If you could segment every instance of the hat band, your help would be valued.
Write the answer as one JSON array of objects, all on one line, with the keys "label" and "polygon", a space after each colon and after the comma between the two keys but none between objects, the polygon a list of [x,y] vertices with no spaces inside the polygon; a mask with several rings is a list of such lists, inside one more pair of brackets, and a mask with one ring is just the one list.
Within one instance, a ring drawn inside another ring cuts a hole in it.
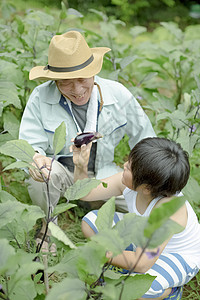
[{"label": "hat band", "polygon": [[48,70],[47,69],[53,72],[71,72],[79,70],[84,68],[90,64],[94,59],[94,57],[92,54],[91,57],[83,63],[72,67],[55,67],[48,65],[44,67],[44,70]]}]

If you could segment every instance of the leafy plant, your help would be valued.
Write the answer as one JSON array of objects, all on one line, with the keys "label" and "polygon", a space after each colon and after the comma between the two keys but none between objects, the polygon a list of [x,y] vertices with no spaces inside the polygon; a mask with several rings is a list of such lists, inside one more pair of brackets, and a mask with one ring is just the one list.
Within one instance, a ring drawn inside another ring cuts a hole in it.
[{"label": "leafy plant", "polygon": [[[31,10],[22,15],[16,14],[16,8],[4,2],[4,7],[1,12],[3,17],[0,26],[0,37],[2,42],[0,48],[0,124],[1,130],[0,139],[1,167],[0,206],[1,215],[0,222],[0,299],[36,299],[48,293],[47,299],[60,299],[72,297],[74,299],[131,299],[140,297],[150,286],[153,278],[147,275],[121,275],[112,271],[105,257],[107,247],[116,254],[121,252],[133,239],[145,249],[146,245],[154,247],[160,243],[163,233],[169,234],[168,229],[171,225],[166,219],[164,224],[158,223],[162,221],[156,215],[147,220],[129,214],[111,230],[113,210],[113,198],[104,205],[99,212],[97,223],[100,233],[86,243],[73,243],[64,232],[51,222],[58,215],[76,206],[67,202],[78,199],[100,183],[94,179],[78,182],[68,190],[65,196],[67,201],[58,205],[53,212],[48,212],[46,229],[51,228],[53,242],[57,245],[58,257],[54,258],[48,255],[48,266],[43,262],[40,247],[36,249],[34,238],[36,222],[45,216],[41,208],[26,204],[14,184],[23,184],[25,176],[21,168],[28,168],[33,161],[34,149],[25,141],[17,140],[21,116],[31,91],[37,84],[28,80],[28,72],[35,65],[45,65],[47,61],[49,41],[54,34],[60,34],[73,26],[84,32],[91,46],[107,46],[113,50],[106,55],[101,75],[121,82],[127,86],[147,112],[158,135],[170,138],[177,141],[189,152],[191,165],[191,177],[184,191],[185,196],[189,199],[198,215],[200,215],[199,204],[199,139],[200,135],[199,104],[200,87],[199,76],[199,26],[189,26],[183,31],[174,23],[163,23],[152,32],[148,32],[147,27],[133,26],[128,33],[125,23],[100,11],[90,10],[91,14],[100,19],[98,30],[94,32],[91,28],[85,28],[83,15],[75,10],[69,9],[63,4],[57,15]],[[128,138],[126,135],[115,151],[115,161],[121,166],[129,153]],[[54,136],[54,154],[59,153],[65,142],[65,128],[64,123],[59,126]],[[158,215],[162,215],[176,208],[174,202],[170,206],[159,208]],[[134,224],[138,231],[129,232],[124,243],[124,230],[128,231],[130,224]],[[121,38],[121,29],[126,29],[127,33],[126,43]],[[174,231],[178,230],[177,225],[173,224]],[[44,178],[48,190],[48,179]],[[45,275],[45,286],[43,275]],[[55,276],[56,280],[51,279]]]}]

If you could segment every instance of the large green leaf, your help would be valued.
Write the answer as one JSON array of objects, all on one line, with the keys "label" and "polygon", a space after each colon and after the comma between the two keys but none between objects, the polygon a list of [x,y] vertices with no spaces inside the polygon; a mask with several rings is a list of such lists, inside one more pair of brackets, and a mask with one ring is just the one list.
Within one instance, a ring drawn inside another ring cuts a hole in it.
[{"label": "large green leaf", "polygon": [[9,295],[9,299],[12,300],[23,300],[21,299],[32,300],[36,298],[37,294],[34,283],[31,278],[26,279],[24,278],[20,278],[22,279],[17,282],[13,284],[15,284],[13,289],[12,290],[11,294]]},{"label": "large green leaf", "polygon": [[139,57],[136,56],[128,56],[126,57],[122,59],[121,58],[120,65],[121,69],[123,69],[131,63],[136,59]]},{"label": "large green leaf", "polygon": [[9,201],[11,200],[8,201],[3,203],[0,203],[0,228],[11,222],[16,217],[16,213],[20,211],[23,211],[24,208],[22,204],[16,201],[13,206],[13,201]]},{"label": "large green leaf", "polygon": [[79,256],[77,264],[77,269],[79,276],[80,279],[90,284],[99,277],[100,273],[101,275],[103,265],[107,262],[107,259],[105,255],[105,248],[96,243],[97,242],[90,241],[90,242],[81,247],[79,247]]},{"label": "large green leaf", "polygon": [[98,215],[95,223],[99,232],[103,230],[109,229],[112,228],[113,221],[114,217],[115,209],[115,197],[113,197],[107,201],[98,211]]},{"label": "large green leaf", "polygon": [[183,39],[184,35],[182,31],[180,30],[182,29],[179,29],[177,24],[172,22],[161,22],[160,24],[164,27],[172,34],[180,41]]},{"label": "large green leaf", "polygon": [[6,270],[6,265],[9,258],[11,256],[15,254],[15,251],[13,247],[9,245],[9,242],[5,239],[0,239],[0,250],[1,248],[0,255],[0,274],[4,273],[3,272],[5,268]]},{"label": "large green leaf", "polygon": [[17,201],[16,198],[7,192],[3,190],[0,190],[0,202],[4,203],[2,202],[13,201]]},{"label": "large green leaf", "polygon": [[183,227],[177,223],[170,219],[168,219],[162,226],[155,230],[149,243],[148,246],[149,249],[154,249],[160,245],[170,237],[175,234],[179,233],[184,230],[184,227]]},{"label": "large green leaf", "polygon": [[52,216],[55,216],[64,212],[68,210],[77,206],[76,204],[68,203],[64,203],[57,205],[54,210]]},{"label": "large green leaf", "polygon": [[130,32],[130,33],[133,37],[134,38],[135,38],[139,35],[147,31],[147,28],[143,26],[133,26],[135,27],[131,27]]},{"label": "large green leaf", "polygon": [[32,147],[27,141],[23,140],[11,140],[0,146],[0,153],[13,157],[16,159],[23,160],[21,161],[31,162],[33,161],[33,157],[35,153],[34,149]]},{"label": "large green leaf", "polygon": [[11,104],[12,104],[16,107],[20,109],[21,107],[21,103],[19,97],[18,98],[17,88],[14,83],[6,81],[2,79],[0,79],[0,98],[2,102],[3,100],[3,106],[5,107]]},{"label": "large green leaf", "polygon": [[16,139],[18,138],[19,131],[19,127],[20,123],[19,121],[12,112],[8,112],[4,113],[4,130],[5,130],[9,133],[10,133],[13,138]]},{"label": "large green leaf", "polygon": [[78,300],[85,300],[87,296],[86,291],[85,283],[75,278],[67,278],[53,286],[46,298],[46,300],[65,300],[69,299]]},{"label": "large green leaf", "polygon": [[79,253],[79,248],[75,249],[73,249],[67,252],[64,256],[59,263],[53,266],[48,268],[47,271],[49,273],[57,272],[61,274],[66,273],[69,277],[78,278],[77,267],[77,263],[80,252]]},{"label": "large green leaf", "polygon": [[[140,275],[136,274],[137,275],[131,276],[128,279],[124,281],[124,287],[121,299],[124,300],[132,300],[140,298],[141,296],[145,294],[145,293],[150,287],[153,281],[156,277],[148,274],[142,275],[144,274]],[[118,296],[120,294],[122,287],[122,285],[117,285],[116,287]]]},{"label": "large green leaf", "polygon": [[200,205],[200,186],[196,180],[192,177],[190,177],[186,186],[184,187],[183,192],[186,198],[193,203],[193,202],[199,205]]},{"label": "large green leaf", "polygon": [[123,219],[119,222],[118,222],[114,228],[118,233],[120,237],[120,238],[124,240],[125,247],[127,247],[132,243],[134,243],[136,247],[137,246],[144,247],[147,241],[147,237],[146,239],[143,234],[142,234],[147,223],[148,218],[146,217],[137,216],[136,214],[132,213],[128,213],[126,214],[125,214]]},{"label": "large green leaf", "polygon": [[65,244],[66,245],[73,249],[76,249],[76,247],[72,242],[62,230],[59,226],[56,225],[52,222],[49,223],[49,228],[53,237],[54,237]]},{"label": "large green leaf", "polygon": [[187,200],[185,196],[180,196],[182,197],[174,197],[169,201],[170,202],[164,203],[160,206],[154,209],[151,213],[148,219],[148,223],[144,231],[144,235],[149,238],[151,237],[154,231],[160,227],[182,206],[185,202]]},{"label": "large green leaf", "polygon": [[53,139],[53,146],[54,154],[57,155],[63,148],[65,144],[66,140],[66,126],[64,122],[62,122],[58,128],[56,128]]},{"label": "large green leaf", "polygon": [[102,231],[96,235],[92,236],[90,240],[94,241],[104,247],[105,251],[110,251],[114,254],[112,255],[115,256],[121,253],[126,247],[123,238],[121,238],[116,230],[110,229],[105,230],[107,231]]},{"label": "large green leaf", "polygon": [[[3,286],[4,289],[8,291],[9,299],[13,300],[28,299],[33,300],[36,295],[34,284],[31,278],[31,274],[33,274],[39,270],[40,269],[44,269],[44,267],[41,263],[32,261],[36,255],[34,254],[26,253],[26,252],[22,250],[17,252],[17,253],[13,255],[9,255],[9,257],[7,261],[7,263],[4,269],[10,276],[9,280],[7,283],[6,289],[5,288],[6,283]],[[31,290],[27,290],[28,287]]]},{"label": "large green leaf", "polygon": [[17,161],[7,166],[3,169],[4,171],[13,169],[18,168],[22,169],[23,168],[30,168],[30,164],[27,162],[21,161]]},{"label": "large green leaf", "polygon": [[88,194],[89,194],[90,191],[96,187],[101,183],[101,181],[93,178],[86,178],[82,180],[77,180],[76,183],[68,188],[64,195],[68,201],[73,200],[77,200],[82,198]]}]

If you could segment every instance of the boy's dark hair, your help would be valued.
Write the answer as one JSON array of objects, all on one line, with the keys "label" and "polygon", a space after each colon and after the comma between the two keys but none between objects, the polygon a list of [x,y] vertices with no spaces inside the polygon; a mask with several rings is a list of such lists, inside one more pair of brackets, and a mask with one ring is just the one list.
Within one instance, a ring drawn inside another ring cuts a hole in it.
[{"label": "boy's dark hair", "polygon": [[188,180],[190,171],[190,167],[187,152],[183,150],[180,144],[165,138],[151,137],[153,138],[146,138],[137,143],[130,153],[129,158],[130,165],[133,178],[133,185],[134,189],[135,189],[142,184],[147,184],[151,191],[152,196],[156,197],[159,196],[171,196],[182,190],[186,184]]}]

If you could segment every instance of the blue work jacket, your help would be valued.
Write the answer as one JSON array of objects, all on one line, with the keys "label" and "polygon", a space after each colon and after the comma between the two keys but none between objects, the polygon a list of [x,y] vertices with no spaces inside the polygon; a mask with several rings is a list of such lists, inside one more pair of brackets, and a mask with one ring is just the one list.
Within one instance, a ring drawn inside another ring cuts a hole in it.
[{"label": "blue work jacket", "polygon": [[[140,105],[127,88],[118,82],[101,78],[95,75],[95,81],[100,88],[103,102],[102,108],[100,110],[100,92],[98,96],[99,107],[97,125],[97,131],[101,133],[104,137],[97,141],[97,148],[95,164],[95,174],[96,178],[104,178],[112,175],[118,172],[119,168],[114,163],[114,149],[126,133],[129,137],[129,144],[131,149],[138,141],[146,137],[156,136],[151,124],[147,116]],[[77,135],[77,128],[69,109],[66,99],[60,93],[54,81],[48,81],[35,88],[30,96],[23,114],[20,127],[19,138],[28,141],[34,149],[44,155],[51,157],[53,156],[53,135],[57,127],[64,121],[66,126],[66,141],[65,146],[62,150],[56,157],[57,160],[60,156],[73,156],[69,149],[71,144],[71,139]]]}]

